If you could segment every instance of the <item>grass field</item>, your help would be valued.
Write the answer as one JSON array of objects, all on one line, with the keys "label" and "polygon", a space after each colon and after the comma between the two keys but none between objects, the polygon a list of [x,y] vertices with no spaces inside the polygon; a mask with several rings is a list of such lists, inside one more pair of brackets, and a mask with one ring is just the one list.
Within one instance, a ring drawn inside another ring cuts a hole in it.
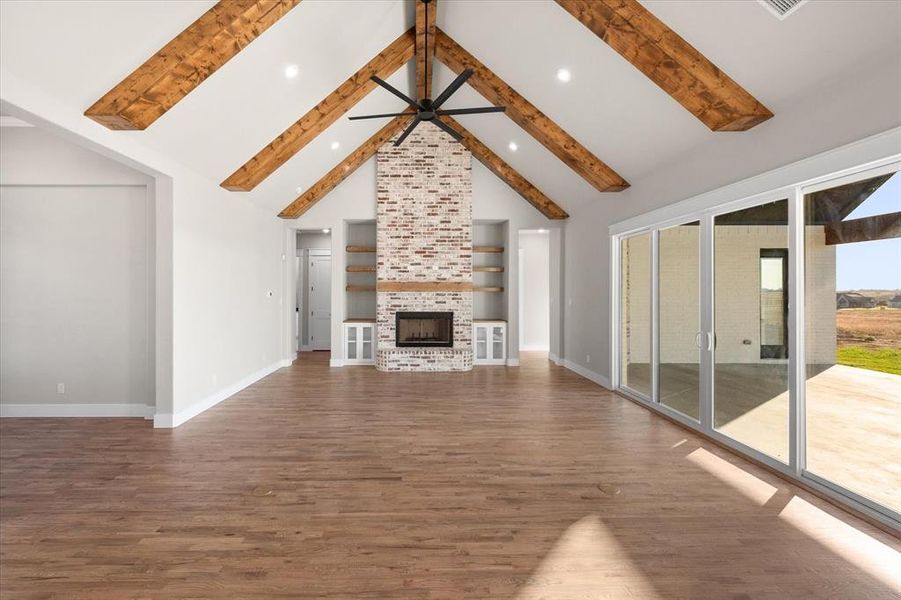
[{"label": "grass field", "polygon": [[890,348],[877,349],[851,346],[847,346],[837,349],[837,360],[838,364],[894,374],[901,375],[901,350]]},{"label": "grass field", "polygon": [[901,375],[901,309],[879,307],[871,309],[842,309],[837,311],[837,362],[844,365]]}]

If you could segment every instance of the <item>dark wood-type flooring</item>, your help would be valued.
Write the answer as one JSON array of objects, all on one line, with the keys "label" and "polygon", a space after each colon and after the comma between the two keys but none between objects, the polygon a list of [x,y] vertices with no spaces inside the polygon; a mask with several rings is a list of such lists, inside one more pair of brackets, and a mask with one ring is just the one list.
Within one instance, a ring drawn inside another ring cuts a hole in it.
[{"label": "dark wood-type flooring", "polygon": [[5,598],[449,598],[697,598],[898,598],[899,541],[648,411],[534,355],[524,357],[520,368],[484,367],[467,374],[385,374],[366,367],[328,368],[328,355],[315,352],[173,430],[154,430],[141,419],[3,419],[0,423],[0,597]]}]

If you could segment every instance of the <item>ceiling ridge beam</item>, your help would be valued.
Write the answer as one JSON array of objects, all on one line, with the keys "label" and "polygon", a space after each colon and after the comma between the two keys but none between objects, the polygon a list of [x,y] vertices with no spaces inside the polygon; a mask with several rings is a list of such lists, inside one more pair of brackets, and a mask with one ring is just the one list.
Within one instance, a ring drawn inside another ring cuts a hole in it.
[{"label": "ceiling ridge beam", "polygon": [[449,116],[445,115],[440,118],[464,137],[460,142],[471,152],[474,157],[533,206],[546,217],[553,220],[567,219],[569,216],[563,209],[527,180],[511,166],[478,139],[457,121]]},{"label": "ceiling ridge beam", "polygon": [[293,219],[302,215],[376,153],[381,146],[389,141],[409,124],[411,118],[407,116],[398,116],[393,119],[362,144],[312,186],[281,211],[278,216],[287,219]]},{"label": "ceiling ridge beam", "polygon": [[139,67],[86,110],[84,115],[112,130],[144,130],[159,118],[283,16],[299,4],[301,0],[221,0],[180,33]]},{"label": "ceiling ridge beam", "polygon": [[437,8],[438,0],[431,0],[427,3],[420,0],[415,0],[416,4],[415,24],[416,36],[416,73],[417,93],[415,99],[419,101],[426,98],[432,99],[433,60],[434,56]]},{"label": "ceiling ridge beam", "polygon": [[713,131],[745,131],[772,117],[773,113],[690,44],[635,0],[556,0],[557,3]]},{"label": "ceiling ridge beam", "polygon": [[413,27],[400,36],[287,129],[240,167],[220,184],[223,188],[233,191],[250,191],[275,171],[354,106],[377,86],[370,78],[374,75],[386,79],[414,57],[415,31]]},{"label": "ceiling ridge beam", "polygon": [[505,114],[595,188],[603,192],[620,191],[630,186],[623,178],[575,139],[440,29],[437,28],[435,57],[457,74],[468,68],[475,71],[467,82],[492,104],[506,107]]}]

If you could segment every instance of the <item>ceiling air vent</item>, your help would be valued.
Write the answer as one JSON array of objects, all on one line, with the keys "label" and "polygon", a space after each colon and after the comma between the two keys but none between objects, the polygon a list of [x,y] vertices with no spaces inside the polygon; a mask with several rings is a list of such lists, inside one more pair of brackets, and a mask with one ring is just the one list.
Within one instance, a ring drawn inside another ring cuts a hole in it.
[{"label": "ceiling air vent", "polygon": [[808,1],[806,0],[758,0],[758,2],[764,6],[777,17],[780,19],[784,19],[791,15],[800,7]]}]

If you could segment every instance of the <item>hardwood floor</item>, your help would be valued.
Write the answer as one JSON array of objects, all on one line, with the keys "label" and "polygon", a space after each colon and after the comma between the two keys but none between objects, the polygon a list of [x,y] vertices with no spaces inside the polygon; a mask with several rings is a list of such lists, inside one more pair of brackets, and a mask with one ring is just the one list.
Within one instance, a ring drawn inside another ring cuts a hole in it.
[{"label": "hardwood floor", "polygon": [[3,419],[0,423],[0,595],[4,598],[517,598],[901,598],[899,541],[648,411],[536,356],[523,356],[521,368],[483,367],[466,374],[388,374],[366,367],[328,368],[328,355],[315,352],[173,430],[154,430],[142,419]]}]

